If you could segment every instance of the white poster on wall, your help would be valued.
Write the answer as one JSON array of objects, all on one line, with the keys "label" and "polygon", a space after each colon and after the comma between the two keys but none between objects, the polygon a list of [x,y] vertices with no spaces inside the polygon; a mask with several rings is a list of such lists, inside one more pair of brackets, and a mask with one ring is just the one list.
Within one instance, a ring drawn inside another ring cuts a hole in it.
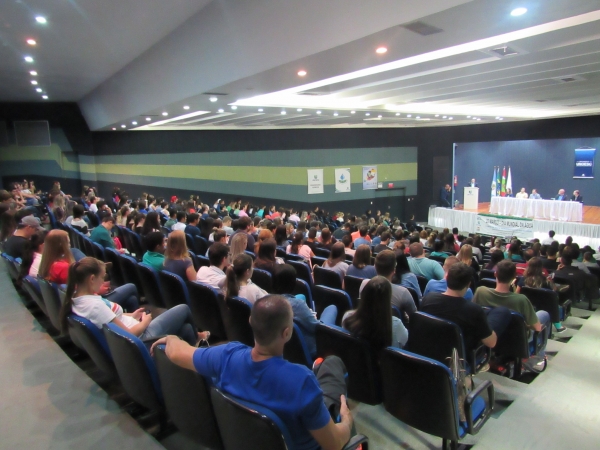
[{"label": "white poster on wall", "polygon": [[324,194],[323,169],[307,169],[308,181],[308,194]]},{"label": "white poster on wall", "polygon": [[335,168],[335,192],[338,193],[351,192],[351,183],[350,168]]},{"label": "white poster on wall", "polygon": [[377,166],[363,166],[363,190],[377,189],[378,185],[377,180]]}]

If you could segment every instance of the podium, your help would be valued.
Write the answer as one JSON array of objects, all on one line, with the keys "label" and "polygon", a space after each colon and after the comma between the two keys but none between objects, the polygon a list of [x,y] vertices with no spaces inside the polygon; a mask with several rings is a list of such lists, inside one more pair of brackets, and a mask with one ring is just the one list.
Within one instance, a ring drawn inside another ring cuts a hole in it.
[{"label": "podium", "polygon": [[464,187],[464,210],[470,210],[477,211],[478,207],[479,188],[475,187]]}]

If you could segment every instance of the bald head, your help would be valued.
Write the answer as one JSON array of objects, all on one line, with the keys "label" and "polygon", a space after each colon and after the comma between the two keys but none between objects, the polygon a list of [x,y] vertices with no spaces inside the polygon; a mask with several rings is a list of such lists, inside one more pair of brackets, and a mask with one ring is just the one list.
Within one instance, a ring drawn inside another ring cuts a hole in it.
[{"label": "bald head", "polygon": [[252,328],[255,340],[259,344],[263,346],[267,346],[273,343],[282,333],[285,328],[293,327],[293,313],[290,303],[282,295],[268,295],[256,301],[253,306],[251,311],[250,324]]}]

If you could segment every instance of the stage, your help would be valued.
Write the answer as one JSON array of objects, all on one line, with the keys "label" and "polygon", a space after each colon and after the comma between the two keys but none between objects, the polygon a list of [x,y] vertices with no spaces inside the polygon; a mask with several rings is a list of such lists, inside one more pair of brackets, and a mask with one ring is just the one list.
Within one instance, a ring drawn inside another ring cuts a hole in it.
[{"label": "stage", "polygon": [[554,230],[556,234],[555,238],[560,242],[564,242],[567,236],[572,236],[574,241],[582,247],[588,245],[597,250],[600,245],[600,207],[592,206],[583,206],[583,222],[568,222],[519,218],[489,214],[490,202],[485,203],[479,203],[476,211],[464,211],[461,204],[458,208],[451,209],[436,207],[431,207],[429,211],[428,225],[438,228],[450,228],[457,227],[460,232],[475,233],[507,237],[508,236],[516,236],[523,240],[530,240],[534,238],[545,239],[548,235],[548,230]]}]

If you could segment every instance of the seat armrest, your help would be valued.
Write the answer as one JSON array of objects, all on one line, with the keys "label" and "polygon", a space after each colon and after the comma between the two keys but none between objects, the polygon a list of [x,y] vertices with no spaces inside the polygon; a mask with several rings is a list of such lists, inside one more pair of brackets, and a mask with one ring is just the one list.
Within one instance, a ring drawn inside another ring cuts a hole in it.
[{"label": "seat armrest", "polygon": [[156,341],[167,336],[166,334],[164,335],[163,335],[147,338],[142,340],[143,343],[147,346],[151,345]]},{"label": "seat armrest", "polygon": [[368,437],[360,434],[352,437],[348,442],[343,448],[343,450],[353,450],[359,448],[363,450],[368,450]]},{"label": "seat armrest", "polygon": [[[469,394],[466,398],[464,404],[465,414],[467,418],[467,432],[472,435],[478,434],[478,432],[485,423],[493,411],[495,400],[495,393],[493,384],[489,380],[485,380],[471,392]],[[488,400],[485,408],[480,417],[474,420],[472,412],[472,406],[476,398],[480,396],[485,391],[487,391]]]},{"label": "seat armrest", "polygon": [[[478,347],[472,351],[471,357],[470,361],[468,361],[472,371],[472,374],[476,374],[478,371],[478,369],[484,366],[490,362],[492,349],[482,344]],[[477,364],[478,359],[483,358],[480,364]]]},{"label": "seat armrest", "polygon": [[533,334],[533,341],[534,345],[535,355],[539,354],[541,348],[545,346],[546,345],[545,338],[546,334],[545,333],[546,326],[542,324],[542,328],[540,332],[534,331]]}]

